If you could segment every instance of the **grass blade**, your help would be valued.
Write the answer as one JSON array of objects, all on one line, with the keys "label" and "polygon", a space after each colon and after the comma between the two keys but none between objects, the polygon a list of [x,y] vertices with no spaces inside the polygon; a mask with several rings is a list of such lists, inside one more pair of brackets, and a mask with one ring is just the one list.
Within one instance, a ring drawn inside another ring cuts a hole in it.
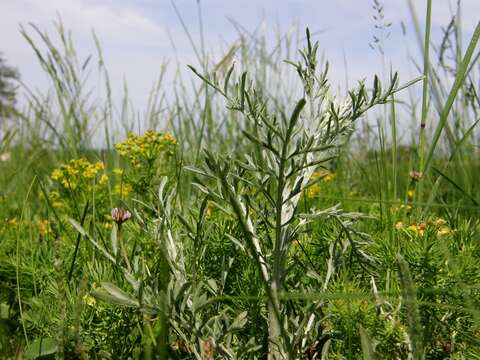
[{"label": "grass blade", "polygon": [[411,349],[413,360],[424,360],[423,348],[422,333],[420,317],[417,304],[416,292],[408,265],[401,255],[398,255],[397,260],[397,264],[399,273],[402,295],[406,305],[408,321],[408,331],[411,345]]},{"label": "grass blade", "polygon": [[434,154],[443,129],[447,123],[448,117],[454,101],[467,76],[467,70],[468,68],[475,49],[480,37],[480,22],[478,22],[462,61],[457,70],[454,83],[449,93],[449,95],[441,113],[439,122],[435,130],[432,142],[425,160],[424,171],[427,171]]}]

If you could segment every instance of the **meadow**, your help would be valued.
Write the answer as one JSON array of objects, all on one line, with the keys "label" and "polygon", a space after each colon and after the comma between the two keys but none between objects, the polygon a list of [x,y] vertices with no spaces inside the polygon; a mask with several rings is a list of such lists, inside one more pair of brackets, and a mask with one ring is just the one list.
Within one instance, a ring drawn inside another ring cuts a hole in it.
[{"label": "meadow", "polygon": [[[60,21],[53,36],[29,25],[21,31],[52,84],[50,92],[29,91],[26,109],[4,111],[0,132],[0,359],[480,359],[480,159],[478,123],[480,119],[479,22],[467,44],[460,44],[462,25],[454,16],[439,44],[430,44],[430,14],[415,21],[424,55],[415,79],[400,79],[394,71],[385,75],[365,74],[367,81],[337,95],[330,89],[328,65],[321,57],[318,43],[308,29],[300,37],[281,33],[276,44],[268,44],[261,33],[242,33],[220,59],[199,58],[199,65],[188,69],[189,79],[179,72],[173,91],[164,88],[164,71],[153,87],[147,107],[141,114],[131,109],[127,87],[120,109],[112,99],[112,87],[97,38],[97,53],[85,58],[77,53],[71,37]],[[98,76],[99,95],[93,98],[87,77]]]}]

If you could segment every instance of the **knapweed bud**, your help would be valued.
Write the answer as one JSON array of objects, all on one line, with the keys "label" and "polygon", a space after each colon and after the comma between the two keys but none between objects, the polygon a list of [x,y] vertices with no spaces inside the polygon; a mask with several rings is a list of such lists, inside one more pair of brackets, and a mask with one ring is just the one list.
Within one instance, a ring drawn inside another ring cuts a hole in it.
[{"label": "knapweed bud", "polygon": [[412,180],[415,181],[419,181],[423,174],[421,173],[423,172],[417,172],[419,171],[411,170],[409,174]]},{"label": "knapweed bud", "polygon": [[127,209],[121,208],[113,208],[111,211],[111,216],[114,222],[115,221],[119,225],[131,218],[131,214]]}]

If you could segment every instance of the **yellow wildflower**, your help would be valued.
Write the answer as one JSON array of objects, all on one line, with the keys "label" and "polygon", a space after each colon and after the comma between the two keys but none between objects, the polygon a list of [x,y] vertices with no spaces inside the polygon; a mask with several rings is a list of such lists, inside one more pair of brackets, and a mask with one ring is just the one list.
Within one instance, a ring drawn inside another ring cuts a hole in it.
[{"label": "yellow wildflower", "polygon": [[447,226],[441,226],[437,231],[437,235],[440,236],[444,236],[450,234],[452,232],[450,228]]},{"label": "yellow wildflower", "polygon": [[407,227],[407,230],[412,232],[418,235],[423,236],[424,232],[426,227],[425,224],[421,223],[422,224],[413,224]]},{"label": "yellow wildflower", "polygon": [[326,182],[330,182],[334,180],[336,175],[334,174],[336,173],[329,173],[322,179]]},{"label": "yellow wildflower", "polygon": [[[333,173],[328,171],[323,170],[317,171],[316,171],[312,174],[311,179],[312,182],[321,178],[322,181],[326,182],[330,182],[334,180],[336,175]],[[306,195],[308,198],[312,198],[316,196],[320,193],[321,189],[321,186],[319,182],[318,182],[306,189]]]},{"label": "yellow wildflower", "polygon": [[51,179],[55,181],[56,181],[60,180],[63,176],[63,171],[62,173],[61,169],[57,168],[58,169],[54,169],[51,175]]},{"label": "yellow wildflower", "polygon": [[89,306],[94,306],[96,303],[96,299],[92,296],[90,294],[86,294],[83,296],[83,300],[84,304],[88,305]]},{"label": "yellow wildflower", "polygon": [[114,168],[113,171],[114,174],[120,176],[122,176],[124,174],[124,170],[120,168]]},{"label": "yellow wildflower", "polygon": [[129,134],[124,142],[116,144],[115,148],[121,156],[126,158],[134,167],[140,167],[142,162],[150,162],[156,159],[162,151],[168,150],[176,143],[175,139],[172,135],[168,134],[163,135],[159,133],[149,130],[148,129],[144,135],[136,135],[132,133]]},{"label": "yellow wildflower", "polygon": [[59,201],[61,198],[61,196],[59,192],[57,191],[53,191],[49,193],[49,199],[52,201]]},{"label": "yellow wildflower", "polygon": [[52,207],[55,208],[60,208],[63,206],[63,202],[61,201],[61,197],[60,193],[56,191],[53,191],[49,193],[49,198],[51,202]]},{"label": "yellow wildflower", "polygon": [[37,222],[37,227],[40,234],[40,235],[45,236],[53,232],[51,228],[48,220],[40,220],[38,221]]},{"label": "yellow wildflower", "polygon": [[295,247],[300,247],[302,244],[301,240],[297,238],[298,239],[294,239],[292,242],[292,245]]},{"label": "yellow wildflower", "polygon": [[63,179],[61,182],[62,184],[66,189],[74,191],[75,190],[78,188],[78,184],[73,178],[71,179]]},{"label": "yellow wildflower", "polygon": [[[90,191],[91,182],[85,180],[93,179],[98,175],[100,171],[103,171],[105,167],[103,162],[97,162],[94,164],[89,161],[85,158],[80,158],[78,159],[74,159],[65,164],[61,164],[57,169],[53,170],[51,177],[52,180],[62,185],[64,189],[71,191],[80,190]],[[101,186],[105,181],[104,177],[100,182]],[[58,203],[57,199],[54,201]]]},{"label": "yellow wildflower", "polygon": [[167,142],[174,144],[176,144],[176,140],[174,136],[170,134],[166,133],[168,134],[163,135],[162,137],[162,141]]},{"label": "yellow wildflower", "polygon": [[319,183],[317,183],[311,186],[306,190],[306,194],[308,198],[313,198],[317,196],[320,193],[321,187]]},{"label": "yellow wildflower", "polygon": [[415,195],[415,191],[413,190],[408,190],[407,192],[407,196],[409,200],[412,200],[413,199]]},{"label": "yellow wildflower", "polygon": [[205,212],[205,216],[207,219],[211,219],[213,214],[213,208],[209,203],[208,205]]},{"label": "yellow wildflower", "polygon": [[77,175],[79,172],[78,168],[75,167],[71,165],[67,165],[65,168],[66,170],[68,175],[71,176]]},{"label": "yellow wildflower", "polygon": [[104,222],[103,224],[104,228],[108,230],[112,228],[113,226],[113,220],[112,216],[108,213],[103,216],[104,218]]},{"label": "yellow wildflower", "polygon": [[91,179],[95,177],[98,171],[94,166],[87,166],[83,173],[83,177],[88,178],[86,179]]},{"label": "yellow wildflower", "polygon": [[132,191],[133,189],[131,185],[127,183],[121,183],[123,184],[119,184],[115,185],[114,189],[114,193],[123,197],[125,197],[129,195]]},{"label": "yellow wildflower", "polygon": [[108,176],[106,174],[102,174],[102,176],[100,178],[99,183],[102,185],[106,184],[108,181]]}]

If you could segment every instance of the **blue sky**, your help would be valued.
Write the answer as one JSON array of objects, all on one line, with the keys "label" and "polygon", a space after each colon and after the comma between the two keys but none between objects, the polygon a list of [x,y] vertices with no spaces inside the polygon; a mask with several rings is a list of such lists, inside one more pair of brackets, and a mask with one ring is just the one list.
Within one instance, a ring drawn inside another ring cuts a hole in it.
[{"label": "blue sky", "polygon": [[[152,83],[157,77],[161,60],[177,58],[183,66],[187,64],[196,64],[194,53],[169,0],[0,0],[0,50],[9,63],[19,69],[23,80],[29,87],[44,90],[49,86],[38,65],[32,51],[19,33],[19,24],[34,23],[42,29],[53,33],[53,21],[60,15],[66,27],[72,31],[78,53],[82,59],[95,51],[90,32],[93,28],[100,39],[114,89],[120,89],[125,78],[128,84],[133,102],[140,110],[144,104]],[[236,39],[237,33],[229,19],[233,19],[251,31],[263,21],[263,29],[272,33],[277,26],[285,32],[295,24],[302,30],[308,25],[312,31],[321,31],[316,38],[330,63],[332,83],[344,85],[345,76],[344,53],[348,59],[348,78],[351,83],[381,71],[381,57],[369,47],[374,31],[372,0],[202,0],[200,4],[203,17],[206,46],[214,54],[218,54],[222,46]],[[399,71],[402,79],[406,81],[418,74],[407,58],[407,49],[415,56],[419,54],[408,10],[407,0],[383,0],[386,21],[392,22],[391,35],[385,49],[387,64]],[[176,4],[196,43],[200,42],[197,0],[175,0]],[[447,25],[457,0],[433,0],[433,11],[434,40],[439,38],[440,27]],[[465,37],[471,34],[480,17],[480,0],[462,0]],[[415,3],[417,16],[423,20],[426,0],[411,0]],[[407,36],[402,36],[401,21],[407,25]],[[168,32],[175,43],[175,53]]]}]

